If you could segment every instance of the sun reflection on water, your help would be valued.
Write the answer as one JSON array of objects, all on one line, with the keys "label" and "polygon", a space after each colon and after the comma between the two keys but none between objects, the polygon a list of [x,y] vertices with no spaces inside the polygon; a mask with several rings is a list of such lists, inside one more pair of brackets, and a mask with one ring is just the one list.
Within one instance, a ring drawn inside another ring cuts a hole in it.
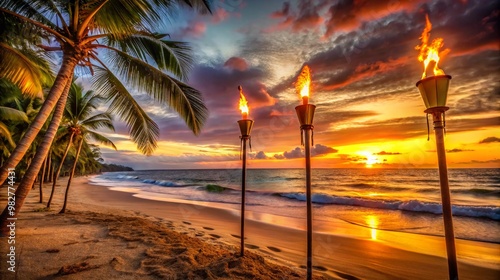
[{"label": "sun reflection on water", "polygon": [[367,217],[366,215],[366,221],[367,225],[371,228],[371,239],[373,240],[377,240],[377,227],[379,223],[379,220],[377,216],[372,215],[368,215]]}]

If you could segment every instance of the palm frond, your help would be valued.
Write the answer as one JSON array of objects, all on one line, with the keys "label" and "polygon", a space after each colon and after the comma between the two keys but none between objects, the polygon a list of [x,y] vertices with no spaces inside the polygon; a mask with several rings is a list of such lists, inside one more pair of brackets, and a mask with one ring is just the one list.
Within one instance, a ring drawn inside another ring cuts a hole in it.
[{"label": "palm frond", "polygon": [[28,95],[33,96],[42,97],[42,85],[40,81],[42,80],[42,74],[39,67],[28,57],[21,51],[14,48],[4,43],[0,43],[0,57],[2,58],[2,62],[0,65],[0,77],[5,78],[18,85],[22,92]]},{"label": "palm frond", "polygon": [[204,123],[208,116],[208,110],[205,105],[201,94],[199,91],[178,80],[173,78],[141,60],[131,56],[116,49],[115,52],[108,55],[110,61],[115,65],[119,75],[137,90],[147,93],[160,103],[165,104],[176,111],[185,122],[195,135],[199,134]]},{"label": "palm frond", "polygon": [[106,41],[112,47],[121,49],[121,51],[126,52],[146,62],[153,60],[159,69],[166,70],[178,77],[182,80],[186,80],[188,75],[189,70],[191,70],[193,61],[191,57],[191,49],[187,43],[161,39],[167,35],[163,34],[144,32],[138,32],[134,34],[117,36],[115,35],[108,36]]},{"label": "palm frond", "polygon": [[111,114],[115,113],[127,124],[132,140],[136,143],[139,150],[146,155],[151,155],[157,146],[157,142],[159,135],[159,128],[155,122],[147,115],[121,82],[112,72],[107,69],[95,66],[95,74],[93,77],[93,83],[97,90],[111,102],[108,110]]},{"label": "palm frond", "polygon": [[58,27],[50,20],[53,16],[57,16],[57,11],[54,6],[49,3],[45,0],[31,0],[27,1],[23,0],[4,0],[0,2],[0,7],[14,12],[25,17],[38,22],[54,30],[58,30]]},{"label": "palm frond", "polygon": [[6,125],[1,122],[0,123],[0,136],[1,136],[12,146],[10,147],[14,147],[16,146],[12,138],[12,137],[11,133]]},{"label": "palm frond", "polygon": [[106,128],[112,131],[115,131],[114,124],[113,126],[111,114],[107,113],[100,113],[84,120],[80,123],[81,125],[90,129],[93,129]]},{"label": "palm frond", "polygon": [[[143,29],[148,25],[154,26],[153,25],[161,21],[161,13],[155,5],[151,5],[151,1],[145,0],[108,0],[104,5],[94,6],[86,10],[86,14],[80,15],[84,17],[87,24],[82,25],[82,28],[88,27],[84,25],[96,26],[101,33],[115,33],[132,32],[138,28]],[[163,1],[167,3],[171,1]]]},{"label": "palm frond", "polygon": [[110,146],[114,149],[117,150],[117,149],[113,142],[109,139],[101,134],[98,133],[94,131],[88,130],[87,132],[86,130],[86,135],[93,140],[105,145]]},{"label": "palm frond", "polygon": [[28,122],[28,118],[26,114],[26,113],[23,112],[13,108],[6,107],[0,106],[0,120],[6,120],[17,121]]}]

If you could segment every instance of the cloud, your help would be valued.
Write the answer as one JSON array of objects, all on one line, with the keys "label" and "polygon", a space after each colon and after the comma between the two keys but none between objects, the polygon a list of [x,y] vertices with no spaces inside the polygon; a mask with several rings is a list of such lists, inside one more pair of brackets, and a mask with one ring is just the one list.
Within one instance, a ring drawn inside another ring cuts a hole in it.
[{"label": "cloud", "polygon": [[455,149],[445,150],[449,153],[453,153],[466,152],[474,151],[475,150],[465,149],[453,148]]},{"label": "cloud", "polygon": [[273,157],[276,159],[285,159],[284,155],[282,154],[275,154]]},{"label": "cloud", "polygon": [[188,22],[186,26],[182,27],[172,34],[173,39],[174,38],[183,38],[190,37],[197,38],[202,37],[205,33],[207,29],[207,25],[204,21],[198,20],[193,20]]},{"label": "cloud", "polygon": [[[338,150],[334,149],[334,148],[319,144],[317,144],[313,147],[311,147],[311,156],[319,156],[338,152]],[[282,156],[278,155],[273,156],[278,159],[282,159],[284,158],[289,159],[302,158],[305,156],[303,148],[297,147],[296,148],[290,151],[285,151]]]},{"label": "cloud", "polygon": [[302,158],[304,157],[304,153],[302,149],[300,147],[296,147],[296,148],[290,151],[286,151],[283,153],[283,157],[287,159]]},{"label": "cloud", "polygon": [[334,148],[319,144],[316,144],[311,150],[311,155],[313,156],[326,155],[324,154],[336,153],[339,151],[335,149]]},{"label": "cloud", "polygon": [[375,155],[399,155],[402,153],[398,152],[390,152],[382,151],[378,153],[375,153]]},{"label": "cloud", "polygon": [[224,66],[235,70],[244,71],[248,69],[249,67],[248,63],[243,58],[237,57],[230,57],[224,64]]},{"label": "cloud", "polygon": [[500,142],[500,138],[494,137],[488,137],[484,139],[479,142],[479,144],[485,144],[497,142]]},{"label": "cloud", "polygon": [[273,32],[288,29],[290,28],[293,32],[307,31],[316,30],[320,27],[324,20],[319,14],[324,6],[323,1],[316,2],[307,0],[299,0],[297,6],[298,12],[292,10],[290,2],[284,2],[282,7],[280,10],[272,12],[269,17],[275,19],[282,19],[282,21],[273,26],[268,27],[263,31],[268,32]]},{"label": "cloud", "polygon": [[230,15],[227,10],[222,8],[218,8],[213,14],[212,19],[212,23],[217,24],[221,23],[223,21],[229,18],[229,14]]},{"label": "cloud", "polygon": [[362,25],[365,22],[378,20],[392,14],[412,10],[418,5],[420,1],[405,0],[395,1],[370,1],[366,0],[358,1],[338,1],[329,7],[328,12],[327,19],[325,23],[325,32],[324,37],[328,38],[336,32],[343,31],[350,31],[355,29]]},{"label": "cloud", "polygon": [[288,17],[290,13],[290,3],[289,1],[285,1],[283,4],[282,9],[271,13],[270,17],[273,18],[279,18]]},{"label": "cloud", "polygon": [[260,151],[253,157],[256,159],[268,159],[267,155],[262,151]]}]

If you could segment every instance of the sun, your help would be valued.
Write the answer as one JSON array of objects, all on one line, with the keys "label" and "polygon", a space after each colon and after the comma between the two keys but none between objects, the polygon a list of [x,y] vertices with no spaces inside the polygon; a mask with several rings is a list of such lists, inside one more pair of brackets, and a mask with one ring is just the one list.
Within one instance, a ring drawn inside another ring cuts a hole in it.
[{"label": "sun", "polygon": [[371,168],[373,165],[378,163],[378,158],[373,155],[369,155],[368,157],[367,155],[367,159],[365,165],[366,167]]},{"label": "sun", "polygon": [[360,152],[357,153],[361,155],[365,158],[365,167],[368,168],[372,168],[373,166],[374,165],[379,163],[379,159],[374,155],[370,152],[364,151]]}]

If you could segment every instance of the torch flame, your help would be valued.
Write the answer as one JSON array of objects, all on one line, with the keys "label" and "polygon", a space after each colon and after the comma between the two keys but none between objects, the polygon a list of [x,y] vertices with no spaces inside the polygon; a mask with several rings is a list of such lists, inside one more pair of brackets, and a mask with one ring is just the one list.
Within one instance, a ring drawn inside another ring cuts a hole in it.
[{"label": "torch flame", "polygon": [[422,43],[414,49],[421,51],[417,59],[424,64],[424,70],[422,75],[422,79],[426,77],[426,73],[429,65],[431,61],[434,61],[434,65],[433,72],[435,76],[440,75],[445,75],[444,71],[438,67],[438,64],[440,59],[440,55],[442,56],[449,52],[449,48],[439,53],[440,48],[443,47],[443,38],[437,38],[432,41],[429,46],[430,32],[432,29],[432,25],[427,14],[426,17],[426,26],[420,38]]},{"label": "torch flame", "polygon": [[239,91],[240,93],[239,108],[242,114],[244,120],[248,116],[249,110],[247,103],[247,101],[244,95],[243,96],[243,91],[241,86],[238,86]]},{"label": "torch flame", "polygon": [[310,69],[306,64],[302,69],[302,70],[300,74],[297,79],[296,86],[296,91],[300,94],[301,98],[308,98],[309,96],[310,87],[311,81]]}]

